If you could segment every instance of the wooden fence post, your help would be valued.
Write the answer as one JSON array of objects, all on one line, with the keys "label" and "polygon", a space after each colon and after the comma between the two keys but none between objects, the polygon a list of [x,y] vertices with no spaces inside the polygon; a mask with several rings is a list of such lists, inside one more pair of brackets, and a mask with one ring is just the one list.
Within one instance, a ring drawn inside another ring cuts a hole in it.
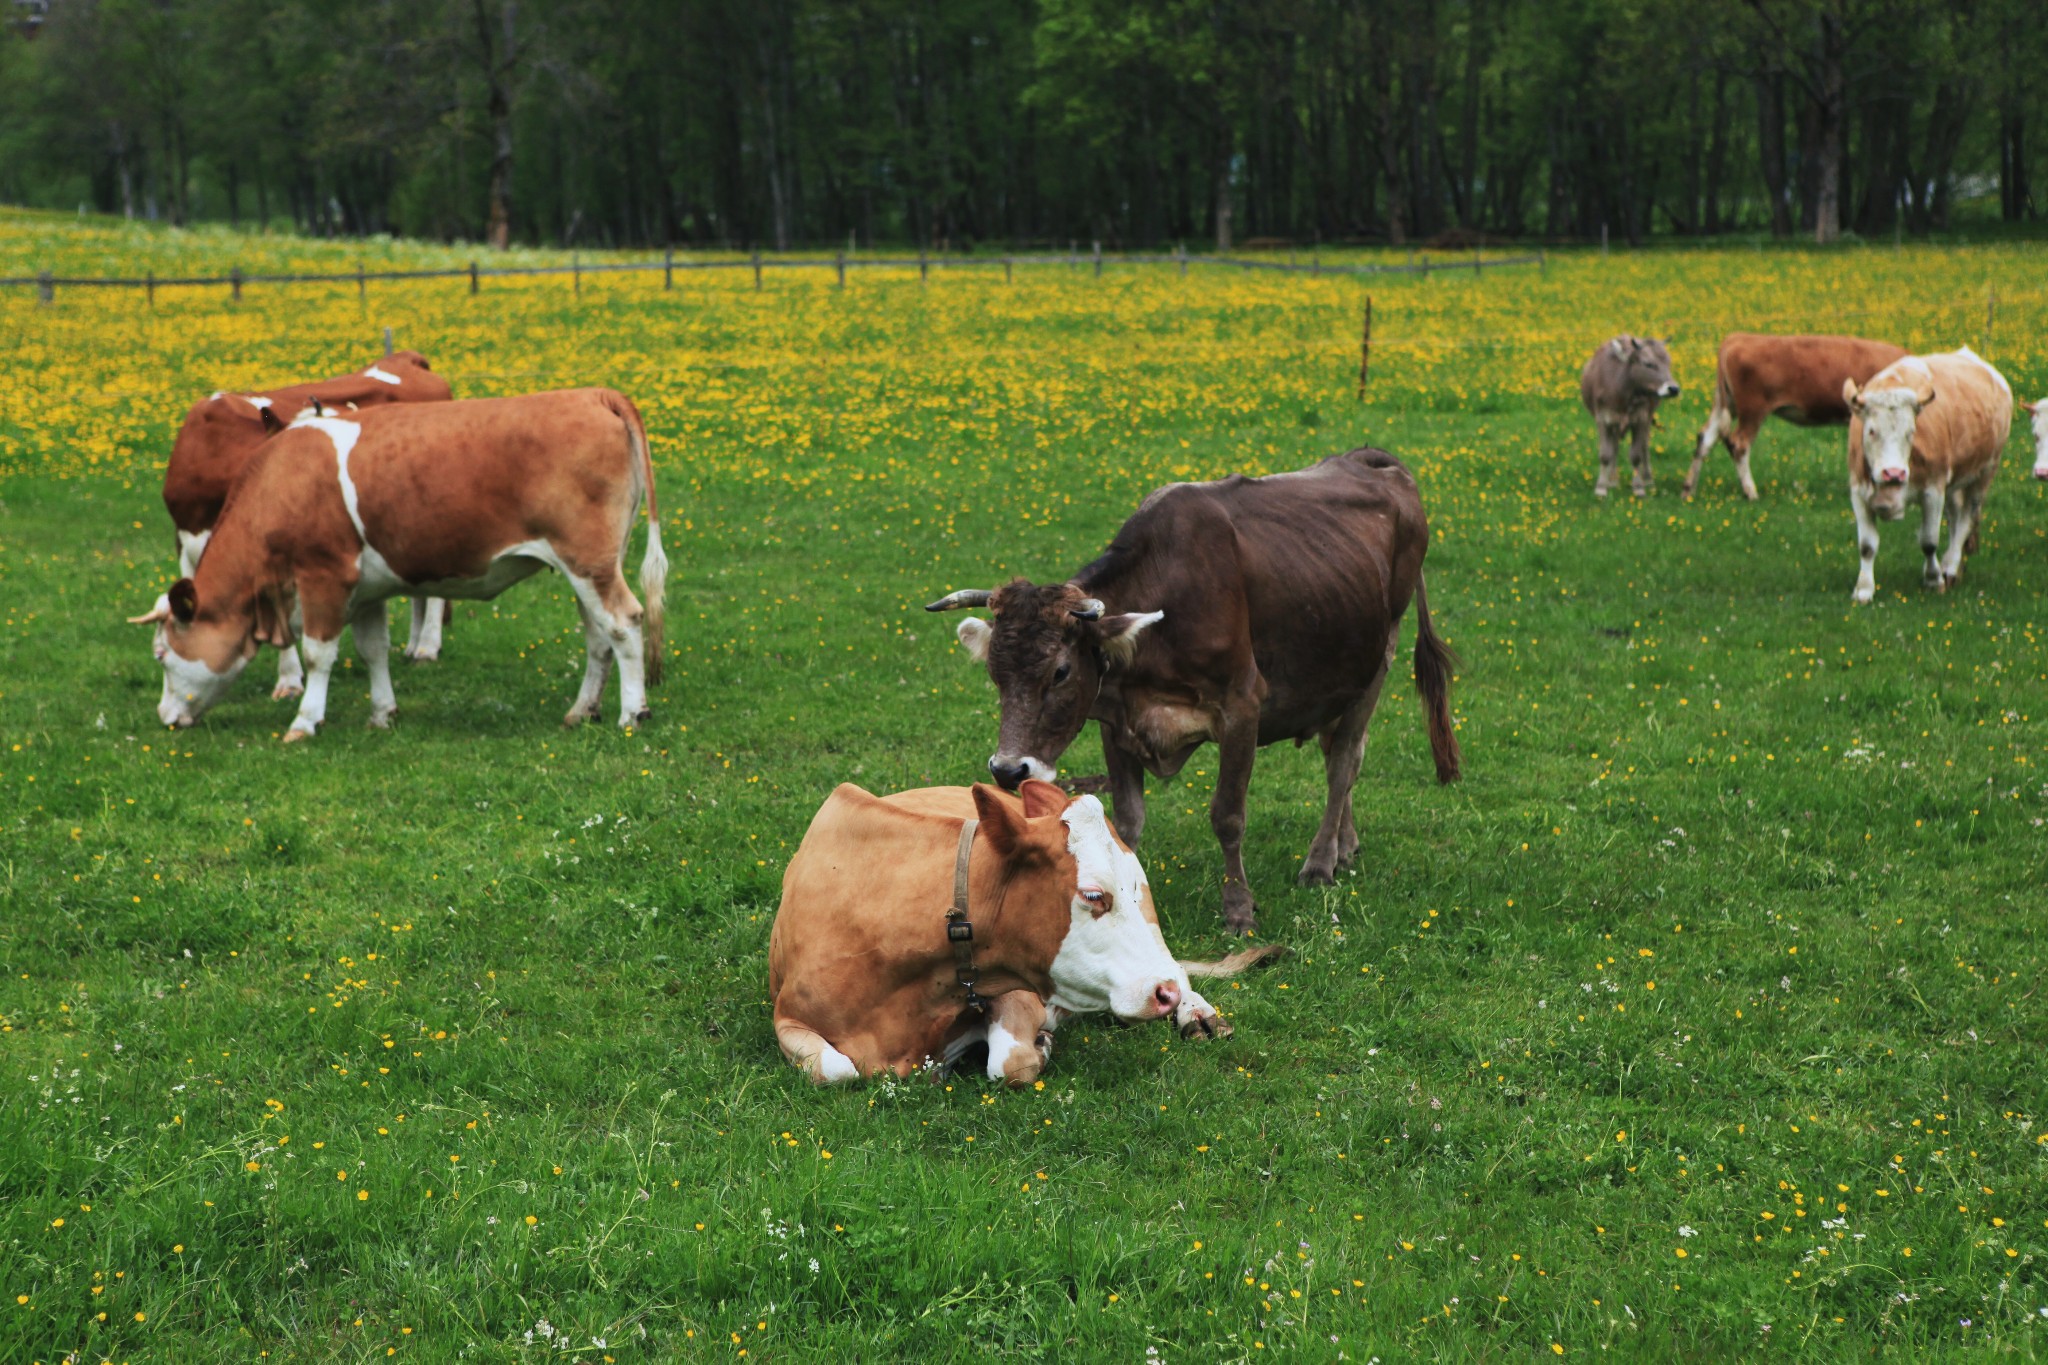
[{"label": "wooden fence post", "polygon": [[1366,299],[1361,344],[1361,359],[1357,395],[1360,401],[1364,401],[1369,375],[1369,362],[1370,336],[1372,320],[1372,300],[1369,294]]},{"label": "wooden fence post", "polygon": [[926,284],[928,275],[928,261],[925,248],[920,245],[919,256],[920,284]]},{"label": "wooden fence post", "polygon": [[232,300],[239,303],[242,297],[242,284],[243,280],[241,268],[237,265],[231,268],[230,276]]},{"label": "wooden fence post", "polygon": [[387,358],[392,355],[394,350],[394,343],[392,327],[386,326],[381,329],[384,354]]},{"label": "wooden fence post", "polygon": [[1006,285],[1012,283],[1012,260],[1007,254],[1003,259]]},{"label": "wooden fence post", "polygon": [[1185,278],[1187,271],[1187,254],[1184,241],[1176,244],[1176,255],[1180,277]]},{"label": "wooden fence post", "polygon": [[49,305],[54,302],[54,279],[51,271],[46,269],[39,272],[37,284],[38,300],[40,304]]},{"label": "wooden fence post", "polygon": [[762,287],[762,256],[760,251],[757,247],[752,253],[751,261],[753,273],[755,291],[759,292]]},{"label": "wooden fence post", "polygon": [[572,253],[572,283],[574,296],[580,299],[580,251]]},{"label": "wooden fence post", "polygon": [[1541,278],[1547,280],[1547,250],[1540,250],[1538,254],[1539,274]]},{"label": "wooden fence post", "polygon": [[[366,288],[365,267],[359,259],[356,273],[359,297],[359,305],[366,306]],[[236,295],[239,299],[239,287]]]},{"label": "wooden fence post", "polygon": [[146,294],[149,307],[154,308],[155,282],[153,268],[147,273],[146,284]]},{"label": "wooden fence post", "polygon": [[673,249],[668,247],[665,251],[664,262],[664,291],[673,291]]},{"label": "wooden fence post", "polygon": [[1101,244],[1098,239],[1092,243],[1094,270],[1095,277],[1099,279],[1102,273],[1102,257]]},{"label": "wooden fence post", "polygon": [[468,271],[469,275],[470,295],[475,296],[479,291],[479,270],[476,262],[473,258],[469,263]]},{"label": "wooden fence post", "polygon": [[844,251],[835,253],[835,260],[837,276],[837,287],[843,291],[846,279],[846,257]]}]

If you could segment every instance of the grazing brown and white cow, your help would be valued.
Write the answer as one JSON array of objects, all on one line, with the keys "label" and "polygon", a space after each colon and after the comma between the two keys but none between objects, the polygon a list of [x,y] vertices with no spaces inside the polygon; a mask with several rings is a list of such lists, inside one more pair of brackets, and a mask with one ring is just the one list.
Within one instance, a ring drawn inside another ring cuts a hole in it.
[{"label": "grazing brown and white cow", "polygon": [[[1942,592],[1959,579],[1964,556],[1974,550],[1982,507],[2010,430],[2013,401],[2010,387],[1999,372],[1966,347],[1950,353],[1905,357],[1886,367],[1865,386],[1844,380],[1841,397],[1852,413],[1848,442],[1850,497],[1857,525],[1860,565],[1853,601],[1869,603],[1875,592],[1874,563],[1879,544],[1875,518],[1897,520],[1904,516],[1909,499],[1918,499],[1921,511],[1920,546],[1925,557],[1923,583]],[[1950,537],[1946,561],[1937,554],[1944,503],[1949,513]]]},{"label": "grazing brown and white cow", "polygon": [[[608,389],[581,389],[497,399],[378,407],[343,416],[304,412],[261,451],[236,484],[195,575],[176,582],[157,611],[137,620],[158,624],[155,651],[166,672],[159,714],[167,725],[188,726],[221,698],[262,642],[287,647],[302,632],[309,672],[304,698],[286,741],[309,739],[322,723],[342,626],[350,625],[369,672],[373,726],[387,726],[394,712],[385,603],[392,595],[489,598],[546,567],[560,571],[572,586],[584,621],[588,661],[583,686],[565,724],[594,717],[614,657],[620,673],[622,727],[646,715],[645,682],[660,682],[665,573],[651,467],[641,418],[630,400]],[[639,577],[646,611],[625,583],[626,540],[643,501],[650,525]]]},{"label": "grazing brown and white cow", "polygon": [[2037,402],[2020,405],[2029,418],[2035,442],[2036,450],[2031,476],[2037,480],[2048,480],[2048,397]]},{"label": "grazing brown and white cow", "polygon": [[1105,1011],[1129,1023],[1170,1017],[1184,1038],[1227,1036],[1232,1030],[1190,984],[1190,976],[1226,976],[1281,950],[1270,946],[1206,964],[1177,962],[1163,940],[1142,865],[1113,832],[1096,797],[1071,798],[1050,784],[1026,780],[1015,797],[986,786],[919,789],[879,798],[851,784],[839,785],[817,813],[787,869],[769,948],[769,981],[777,1039],[787,1058],[820,1084],[953,1062],[977,1043],[987,1043],[987,1076],[1018,1087],[1036,1080],[1049,1055],[1052,1031],[1067,1014]]},{"label": "grazing brown and white cow", "polygon": [[[165,473],[163,499],[176,528],[181,576],[193,575],[235,478],[263,444],[305,410],[316,405],[337,411],[400,402],[448,401],[452,390],[419,352],[401,351],[387,356],[363,370],[323,380],[249,393],[218,392],[192,406],[179,428]],[[445,604],[415,600],[406,657],[426,660],[438,657]],[[302,668],[296,650],[280,651],[279,679],[272,696],[281,699],[297,696],[304,690]]]},{"label": "grazing brown and white cow", "polygon": [[1633,493],[1641,498],[1653,490],[1648,443],[1659,401],[1677,396],[1681,389],[1673,379],[1669,354],[1662,340],[1624,335],[1604,343],[1582,367],[1581,402],[1595,421],[1598,436],[1599,468],[1593,493],[1603,499],[1618,482],[1618,452],[1623,433],[1628,433]]},{"label": "grazing brown and white cow", "polygon": [[1000,739],[988,769],[1003,787],[1055,776],[1057,761],[1091,717],[1100,723],[1118,832],[1134,848],[1144,828],[1144,773],[1171,778],[1203,743],[1217,743],[1221,760],[1209,818],[1224,853],[1223,912],[1231,929],[1249,932],[1256,922],[1241,855],[1248,786],[1258,747],[1284,739],[1320,741],[1326,763],[1327,808],[1297,880],[1326,884],[1359,846],[1351,802],[1371,720],[1397,643],[1399,623],[1412,598],[1418,611],[1414,664],[1439,782],[1456,780],[1461,762],[1447,704],[1453,657],[1434,631],[1422,583],[1429,530],[1410,472],[1389,452],[1364,447],[1304,469],[1270,476],[1170,485],[1150,493],[1100,557],[1063,583],[1039,586],[1020,578],[997,590],[960,590],[926,607],[931,611],[988,605],[993,620],[965,619],[956,634],[970,655],[985,663],[1001,699]]},{"label": "grazing brown and white cow", "polygon": [[1796,425],[1809,427],[1846,424],[1851,414],[1842,400],[1844,380],[1866,383],[1883,368],[1906,354],[1904,348],[1884,342],[1832,335],[1775,336],[1737,332],[1724,337],[1719,348],[1712,406],[1707,424],[1697,439],[1695,456],[1680,493],[1689,499],[1695,491],[1703,465],[1717,441],[1725,443],[1736,469],[1745,499],[1754,501],[1759,496],[1748,465],[1752,444],[1765,418],[1775,415]]}]

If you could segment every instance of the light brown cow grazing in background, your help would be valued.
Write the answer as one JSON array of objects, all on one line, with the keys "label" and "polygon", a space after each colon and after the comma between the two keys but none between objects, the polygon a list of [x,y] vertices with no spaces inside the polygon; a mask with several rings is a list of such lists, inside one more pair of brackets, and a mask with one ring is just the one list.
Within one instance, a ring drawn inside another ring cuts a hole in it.
[{"label": "light brown cow grazing in background", "polygon": [[[399,402],[448,401],[451,389],[419,352],[403,351],[388,355],[363,370],[323,380],[246,393],[217,392],[192,406],[179,428],[166,470],[162,497],[176,529],[181,577],[193,576],[234,480],[266,441],[314,404],[337,412]],[[437,658],[446,603],[415,600],[407,658]],[[303,672],[296,650],[281,650],[278,681],[272,695],[280,700],[303,692]]]},{"label": "light brown cow grazing in background", "polygon": [[1774,415],[1801,427],[1845,424],[1851,415],[1841,398],[1845,379],[1864,383],[1907,352],[1889,343],[1842,336],[1775,336],[1737,332],[1728,334],[1720,343],[1711,412],[1696,444],[1695,458],[1681,488],[1682,497],[1692,497],[1704,463],[1717,441],[1726,443],[1746,500],[1756,500],[1759,495],[1748,465],[1752,444],[1765,418]]},{"label": "light brown cow grazing in background", "polygon": [[[1874,560],[1879,546],[1875,518],[1899,520],[1911,499],[1918,499],[1921,509],[1920,545],[1925,557],[1923,582],[1941,592],[1958,580],[1964,556],[1973,550],[1982,507],[2010,429],[2013,400],[2009,385],[1995,369],[1966,347],[1951,353],[1905,357],[1886,367],[1865,386],[1845,380],[1840,395],[1851,412],[1848,446],[1850,494],[1857,527],[1861,563],[1853,600],[1867,604],[1875,594]],[[1950,539],[1945,563],[1937,554],[1944,502],[1950,519]]]},{"label": "light brown cow grazing in background", "polygon": [[[665,568],[644,429],[633,403],[610,389],[582,389],[489,400],[385,406],[343,416],[306,413],[261,450],[235,486],[195,576],[178,580],[155,612],[137,620],[159,624],[154,650],[166,673],[158,715],[169,725],[188,726],[221,698],[262,642],[287,648],[302,631],[309,672],[304,698],[286,741],[309,739],[322,723],[342,626],[350,625],[369,670],[373,726],[387,726],[396,709],[388,665],[386,602],[392,595],[489,598],[546,567],[561,571],[575,593],[585,626],[588,664],[581,692],[565,724],[594,717],[614,657],[619,665],[622,727],[645,715],[644,681],[660,682]],[[624,582],[625,543],[643,501],[650,525],[639,576],[646,612]]]},{"label": "light brown cow grazing in background", "polygon": [[1581,369],[1581,401],[1595,421],[1599,445],[1599,470],[1593,492],[1603,499],[1618,482],[1618,451],[1624,433],[1628,434],[1633,493],[1639,497],[1647,496],[1654,486],[1647,446],[1659,401],[1677,396],[1681,389],[1673,379],[1668,351],[1661,340],[1624,335],[1603,343]]},{"label": "light brown cow grazing in background", "polygon": [[986,1043],[988,1078],[1019,1087],[1037,1079],[1049,1055],[1052,1031],[1067,1014],[1105,1011],[1129,1023],[1169,1017],[1185,1038],[1227,1035],[1231,1029],[1189,983],[1190,976],[1228,975],[1281,950],[1268,946],[1208,964],[1176,962],[1162,938],[1142,865],[1111,829],[1096,797],[1072,798],[1047,783],[1026,779],[1014,797],[988,786],[927,788],[881,797],[841,784],[820,808],[786,870],[769,948],[769,981],[777,1040],[787,1058],[817,1083],[835,1082],[953,1062],[977,1043]]}]

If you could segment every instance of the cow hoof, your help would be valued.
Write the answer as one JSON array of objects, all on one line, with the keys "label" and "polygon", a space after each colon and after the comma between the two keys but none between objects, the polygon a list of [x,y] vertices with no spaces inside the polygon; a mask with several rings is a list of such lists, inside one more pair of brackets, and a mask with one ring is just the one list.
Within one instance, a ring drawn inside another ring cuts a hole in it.
[{"label": "cow hoof", "polygon": [[367,722],[369,728],[384,730],[390,729],[397,711],[395,707],[390,710],[379,713],[373,712]]},{"label": "cow hoof", "polygon": [[1331,885],[1334,880],[1333,866],[1311,862],[1304,865],[1297,875],[1297,885],[1305,886]]},{"label": "cow hoof", "polygon": [[300,684],[280,682],[275,686],[271,695],[273,700],[291,700],[303,696],[303,688]]},{"label": "cow hoof", "polygon": [[620,727],[626,730],[630,730],[644,723],[651,718],[651,709],[643,707],[635,713],[621,718]]},{"label": "cow hoof", "polygon": [[314,737],[314,731],[299,728],[295,726],[284,735],[282,743],[289,744],[310,740]]},{"label": "cow hoof", "polygon": [[403,655],[408,661],[415,663],[434,662],[438,661],[438,651],[418,651],[408,648]]},{"label": "cow hoof", "polygon": [[1593,491],[1593,495],[1597,498],[1603,500],[1607,498],[1609,490],[1604,487],[1596,487]]},{"label": "cow hoof", "polygon": [[563,717],[562,726],[566,729],[574,729],[586,721],[594,718],[595,712],[580,708],[573,708]]},{"label": "cow hoof", "polygon": [[1852,603],[1858,605],[1867,605],[1873,600],[1874,591],[1858,589],[1852,593]]},{"label": "cow hoof", "polygon": [[1255,933],[1257,929],[1256,911],[1254,907],[1241,910],[1226,910],[1224,917],[1225,926],[1227,931],[1234,934],[1248,936]]},{"label": "cow hoof", "polygon": [[1180,1026],[1179,1031],[1182,1040],[1197,1041],[1208,1039],[1223,1039],[1232,1036],[1234,1029],[1218,1014],[1213,1013],[1206,1015],[1195,1015]]}]

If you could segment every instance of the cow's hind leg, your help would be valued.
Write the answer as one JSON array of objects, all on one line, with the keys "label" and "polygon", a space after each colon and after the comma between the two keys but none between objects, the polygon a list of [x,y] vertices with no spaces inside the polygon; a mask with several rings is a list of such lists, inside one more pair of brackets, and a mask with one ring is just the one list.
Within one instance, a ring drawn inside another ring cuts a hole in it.
[{"label": "cow's hind leg", "polygon": [[1966,558],[1975,551],[1987,482],[1981,479],[1966,489],[1951,488],[1949,495],[1949,544],[1943,567],[1945,584],[1952,586],[1958,581]]},{"label": "cow's hind leg", "polygon": [[990,1000],[985,1035],[988,1047],[987,1076],[1015,1088],[1029,1085],[1039,1077],[1049,1057],[1052,1040],[1045,1001],[1032,990],[1014,990]]},{"label": "cow's hind leg", "polygon": [[779,1017],[774,1021],[778,1043],[785,1056],[816,1084],[836,1083],[860,1078],[859,1069],[853,1062],[814,1030],[793,1020]]},{"label": "cow's hind leg", "polygon": [[607,632],[594,620],[587,609],[582,611],[587,651],[586,672],[576,699],[564,717],[564,727],[572,727],[599,716],[603,692],[611,670],[614,652]]},{"label": "cow's hind leg", "polygon": [[1744,498],[1749,501],[1758,501],[1759,493],[1750,470],[1750,452],[1761,423],[1761,417],[1743,420],[1727,438],[1727,446],[1741,486]]},{"label": "cow's hind leg", "polygon": [[[600,636],[608,659],[616,658],[620,680],[620,727],[629,729],[650,715],[646,702],[644,644],[642,627],[643,611],[616,565],[610,565],[590,578],[568,575],[584,616],[587,644],[593,652],[593,669]],[[592,691],[592,673],[587,671],[584,689],[565,724],[596,717],[603,684],[602,673],[596,676],[596,690]]]},{"label": "cow's hind leg", "polygon": [[373,728],[388,728],[397,710],[389,663],[390,650],[388,608],[384,601],[377,601],[365,607],[352,618],[351,625],[357,650],[364,661],[369,675],[371,713],[368,723]]},{"label": "cow's hind leg", "polygon": [[444,599],[415,597],[410,600],[410,626],[404,655],[409,661],[424,662],[437,660],[443,643],[443,625],[447,615],[447,604]]},{"label": "cow's hind leg", "polygon": [[1681,496],[1690,499],[1695,493],[1704,465],[1715,444],[1722,439],[1729,426],[1730,418],[1717,393],[1707,421],[1696,440],[1694,458],[1681,486]]},{"label": "cow's hind leg", "polygon": [[1388,654],[1367,691],[1330,726],[1318,735],[1325,761],[1327,791],[1325,815],[1296,880],[1303,885],[1329,884],[1337,867],[1348,865],[1355,858],[1358,842],[1351,795],[1361,769],[1369,725],[1386,680],[1393,651],[1391,634]]}]

